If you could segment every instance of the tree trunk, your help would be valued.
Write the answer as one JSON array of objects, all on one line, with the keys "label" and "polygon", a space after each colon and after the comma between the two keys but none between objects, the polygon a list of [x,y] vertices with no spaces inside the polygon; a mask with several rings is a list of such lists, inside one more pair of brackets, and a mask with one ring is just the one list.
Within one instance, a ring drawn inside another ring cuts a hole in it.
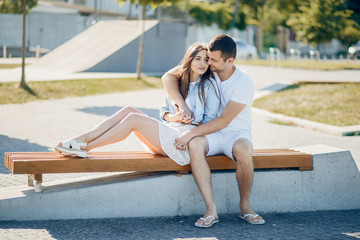
[{"label": "tree trunk", "polygon": [[142,33],[140,38],[139,49],[138,55],[137,68],[137,79],[139,80],[141,77],[142,65],[143,61],[144,43],[145,31],[145,27],[146,9],[146,5],[145,5],[143,6],[142,7]]},{"label": "tree trunk", "polygon": [[259,53],[262,53],[263,51],[263,33],[262,26],[259,24],[257,28],[257,32],[256,36],[257,34],[256,41],[256,46]]},{"label": "tree trunk", "polygon": [[23,13],[23,17],[22,36],[22,67],[21,80],[19,86],[20,87],[24,89],[28,88],[27,87],[27,85],[25,81],[25,67],[26,49],[26,9],[27,1],[25,0],[22,1],[23,6],[22,7]]}]

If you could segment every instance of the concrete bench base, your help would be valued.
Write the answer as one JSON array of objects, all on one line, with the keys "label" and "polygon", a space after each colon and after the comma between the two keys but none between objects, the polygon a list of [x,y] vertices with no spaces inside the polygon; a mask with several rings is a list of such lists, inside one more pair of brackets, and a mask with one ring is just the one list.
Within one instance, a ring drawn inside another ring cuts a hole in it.
[{"label": "concrete bench base", "polygon": [[[205,209],[201,196],[191,174],[181,175],[174,173],[151,173],[152,175],[131,180],[133,172],[125,174],[109,174],[101,178],[85,178],[81,180],[71,180],[51,182],[43,184],[43,193],[37,193],[30,187],[24,186],[4,188],[0,190],[0,220],[36,220],[61,219],[136,217],[143,217],[203,214]],[[288,212],[326,210],[360,209],[360,174],[349,151],[322,145],[317,145],[295,149],[313,155],[313,171],[285,170],[261,170],[255,172],[251,201],[253,209],[258,212]],[[239,196],[234,170],[219,172],[214,172],[212,178],[214,194],[220,216],[224,213],[238,213]]]}]

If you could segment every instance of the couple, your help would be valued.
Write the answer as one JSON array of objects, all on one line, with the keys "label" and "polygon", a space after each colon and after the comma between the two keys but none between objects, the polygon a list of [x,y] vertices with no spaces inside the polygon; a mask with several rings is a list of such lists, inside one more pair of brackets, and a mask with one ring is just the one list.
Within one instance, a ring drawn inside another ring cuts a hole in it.
[{"label": "couple", "polygon": [[201,44],[195,44],[189,47],[180,66],[169,71],[162,78],[166,90],[168,94],[160,111],[160,122],[131,107],[125,107],[89,131],[75,138],[59,143],[55,150],[64,154],[72,154],[85,158],[88,150],[121,141],[132,132],[154,153],[168,156],[180,165],[191,164],[192,172],[206,205],[206,213],[194,223],[196,227],[205,228],[211,227],[219,221],[212,191],[211,180],[211,173],[205,157],[211,155],[224,154],[233,159],[237,164],[236,174],[240,195],[240,217],[251,224],[265,224],[264,220],[250,208],[249,199],[253,176],[251,125],[251,108],[254,91],[254,87],[251,78],[235,66],[236,44],[232,38],[224,34],[213,38],[208,47]]}]

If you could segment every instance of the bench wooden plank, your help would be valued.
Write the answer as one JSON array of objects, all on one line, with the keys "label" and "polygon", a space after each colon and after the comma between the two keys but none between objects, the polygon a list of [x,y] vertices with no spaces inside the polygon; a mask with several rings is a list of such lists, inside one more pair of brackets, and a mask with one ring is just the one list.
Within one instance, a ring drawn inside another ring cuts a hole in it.
[{"label": "bench wooden plank", "polygon": [[[141,171],[171,171],[186,172],[190,171],[190,165],[184,166],[180,166],[167,157],[160,155],[154,155],[143,152],[96,152],[89,154],[87,158],[65,157],[60,154],[54,152],[32,153],[5,153],[5,164],[13,174],[32,174],[55,173],[97,172]],[[254,169],[281,168],[297,168],[300,170],[312,170],[312,155],[286,149],[266,150],[255,150],[253,155]],[[207,157],[208,164],[212,170],[220,170],[235,169],[236,165],[231,159],[223,155]]]}]

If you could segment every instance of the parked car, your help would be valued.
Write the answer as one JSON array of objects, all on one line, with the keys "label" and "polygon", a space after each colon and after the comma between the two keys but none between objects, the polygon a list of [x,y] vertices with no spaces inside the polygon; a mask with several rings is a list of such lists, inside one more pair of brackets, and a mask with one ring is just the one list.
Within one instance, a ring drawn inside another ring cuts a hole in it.
[{"label": "parked car", "polygon": [[257,55],[257,51],[256,47],[253,46],[245,42],[240,40],[236,40],[237,50],[237,54],[236,59],[252,59],[256,57]]},{"label": "parked car", "polygon": [[355,59],[360,58],[360,41],[358,41],[358,42],[348,48],[348,53],[351,59]]}]

